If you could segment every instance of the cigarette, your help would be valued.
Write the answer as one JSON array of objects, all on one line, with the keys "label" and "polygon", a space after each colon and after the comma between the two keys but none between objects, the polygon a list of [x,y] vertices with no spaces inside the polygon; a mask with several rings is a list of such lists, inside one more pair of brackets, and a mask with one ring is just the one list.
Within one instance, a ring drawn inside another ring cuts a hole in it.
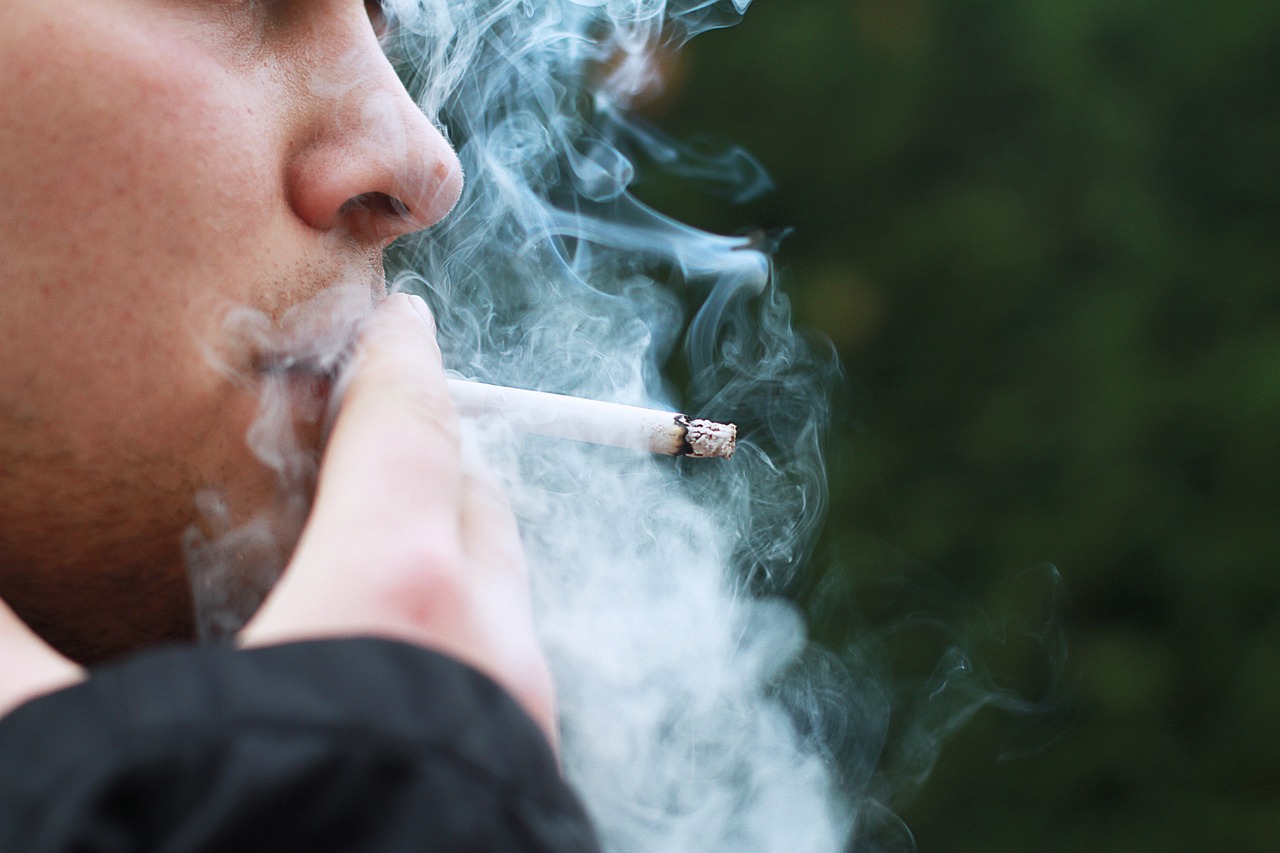
[{"label": "cigarette", "polygon": [[654,453],[695,458],[731,458],[736,448],[736,425],[689,418],[684,414],[593,400],[546,392],[540,392],[448,378],[449,391],[461,416],[471,418],[498,417],[521,432],[611,446],[644,450]]}]

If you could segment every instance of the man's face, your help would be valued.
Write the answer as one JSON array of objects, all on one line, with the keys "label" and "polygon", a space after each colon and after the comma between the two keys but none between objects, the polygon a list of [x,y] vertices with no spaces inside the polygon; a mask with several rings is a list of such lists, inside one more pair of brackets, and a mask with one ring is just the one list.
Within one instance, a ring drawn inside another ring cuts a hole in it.
[{"label": "man's face", "polygon": [[0,517],[0,596],[53,642],[77,657],[90,658],[190,631],[191,615],[180,538],[197,519],[194,496],[213,488],[239,513],[258,512],[270,503],[274,478],[254,459],[245,442],[269,354],[237,342],[226,321],[228,309],[247,306],[273,318],[335,284],[367,286],[371,301],[383,292],[381,252],[390,239],[434,223],[451,208],[461,189],[461,170],[448,144],[410,102],[383,56],[363,0],[78,0],[73,4],[0,0]]}]

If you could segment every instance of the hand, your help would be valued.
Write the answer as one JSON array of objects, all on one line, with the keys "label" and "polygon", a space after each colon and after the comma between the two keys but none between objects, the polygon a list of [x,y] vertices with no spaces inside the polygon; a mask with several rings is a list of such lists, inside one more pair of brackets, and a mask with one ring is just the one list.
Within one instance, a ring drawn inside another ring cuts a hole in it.
[{"label": "hand", "polygon": [[31,699],[76,683],[85,677],[82,669],[55,651],[28,628],[4,602],[0,600],[0,716]]},{"label": "hand", "polygon": [[434,649],[472,665],[505,687],[556,744],[552,683],[533,628],[526,568],[515,520],[499,488],[462,462],[458,423],[446,387],[432,320],[424,302],[417,298],[393,294],[374,313],[364,332],[353,364],[345,374],[340,408],[323,460],[315,504],[293,558],[275,589],[240,635],[244,646],[269,645],[298,639],[358,635],[389,637]]}]

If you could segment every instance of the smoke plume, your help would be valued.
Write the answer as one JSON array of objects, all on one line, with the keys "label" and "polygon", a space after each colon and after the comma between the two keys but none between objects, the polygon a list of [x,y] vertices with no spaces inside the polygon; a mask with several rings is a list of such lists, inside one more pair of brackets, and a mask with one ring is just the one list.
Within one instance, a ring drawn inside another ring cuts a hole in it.
[{"label": "smoke plume", "polygon": [[[648,208],[629,192],[640,167],[716,172],[714,159],[683,160],[674,144],[627,114],[633,99],[660,83],[653,56],[705,30],[734,23],[748,4],[650,0],[491,0],[487,2],[393,3],[400,29],[390,49],[424,110],[437,118],[455,143],[468,177],[462,201],[447,220],[400,251],[395,286],[422,293],[437,314],[446,364],[464,378],[663,408],[738,423],[743,441],[731,464],[666,460],[477,428],[473,437],[505,481],[517,512],[534,574],[536,612],[560,693],[566,772],[582,795],[610,851],[833,851],[843,849],[854,818],[823,755],[797,726],[793,696],[778,696],[807,646],[802,619],[777,593],[804,559],[822,514],[825,487],[819,448],[833,363],[792,331],[787,300],[773,284],[770,258],[748,239],[701,233]],[[738,169],[744,188],[768,183],[742,156],[726,156],[720,169],[729,180]]]},{"label": "smoke plume", "polygon": [[[393,288],[420,293],[435,312],[446,366],[462,378],[671,410],[739,424],[739,451],[731,462],[673,459],[510,433],[492,422],[468,425],[467,444],[503,480],[520,521],[534,582],[535,613],[557,684],[566,774],[582,796],[609,851],[620,853],[817,853],[910,847],[910,836],[882,802],[892,794],[879,770],[893,706],[888,677],[870,645],[840,657],[809,644],[803,618],[781,595],[810,553],[826,505],[822,437],[838,368],[831,353],[793,330],[788,300],[775,283],[770,255],[758,239],[710,234],[684,225],[644,205],[630,192],[640,168],[661,169],[744,198],[770,186],[765,173],[740,150],[716,155],[684,148],[629,113],[636,99],[662,85],[654,57],[707,30],[736,23],[750,0],[387,0],[392,26],[384,44],[417,101],[454,142],[468,177],[464,194],[451,216],[431,230],[400,242],[388,264]],[[307,509],[316,466],[292,431],[299,418],[283,381],[268,382],[250,444],[278,479],[284,499],[273,518],[237,524],[214,495],[204,497],[205,530],[190,537],[188,551],[202,628],[213,640],[234,631],[274,582]],[[278,323],[248,311],[230,312],[231,331],[258,350],[288,352],[320,371],[334,364],[368,307],[366,286],[326,294]],[[930,705],[906,725],[901,777],[916,786],[932,764],[940,737],[983,705],[1011,697],[974,687],[965,655],[947,651],[928,695],[960,695],[951,705]]]}]

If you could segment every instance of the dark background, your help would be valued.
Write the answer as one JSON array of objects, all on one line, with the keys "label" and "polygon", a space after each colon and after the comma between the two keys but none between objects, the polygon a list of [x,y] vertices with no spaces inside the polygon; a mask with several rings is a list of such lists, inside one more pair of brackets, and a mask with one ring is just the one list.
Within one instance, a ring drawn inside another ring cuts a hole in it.
[{"label": "dark background", "polygon": [[[647,113],[676,136],[710,133],[755,153],[776,180],[777,190],[743,206],[655,184],[639,190],[660,207],[712,231],[795,228],[777,257],[799,324],[820,330],[839,351],[845,372],[829,446],[832,502],[822,542],[793,593],[813,611],[816,638],[838,653],[885,624],[869,580],[911,590],[944,613],[938,638],[889,646],[895,681],[906,682],[951,641],[967,641],[996,701],[947,738],[931,777],[917,795],[894,767],[892,738],[882,758],[884,792],[926,851],[1280,850],[1280,532],[1280,4],[1255,0],[758,0],[739,27],[701,35],[669,67],[671,88]],[[1047,612],[1066,636],[1066,658],[1015,627],[1004,635],[990,625],[1036,626]]]}]

